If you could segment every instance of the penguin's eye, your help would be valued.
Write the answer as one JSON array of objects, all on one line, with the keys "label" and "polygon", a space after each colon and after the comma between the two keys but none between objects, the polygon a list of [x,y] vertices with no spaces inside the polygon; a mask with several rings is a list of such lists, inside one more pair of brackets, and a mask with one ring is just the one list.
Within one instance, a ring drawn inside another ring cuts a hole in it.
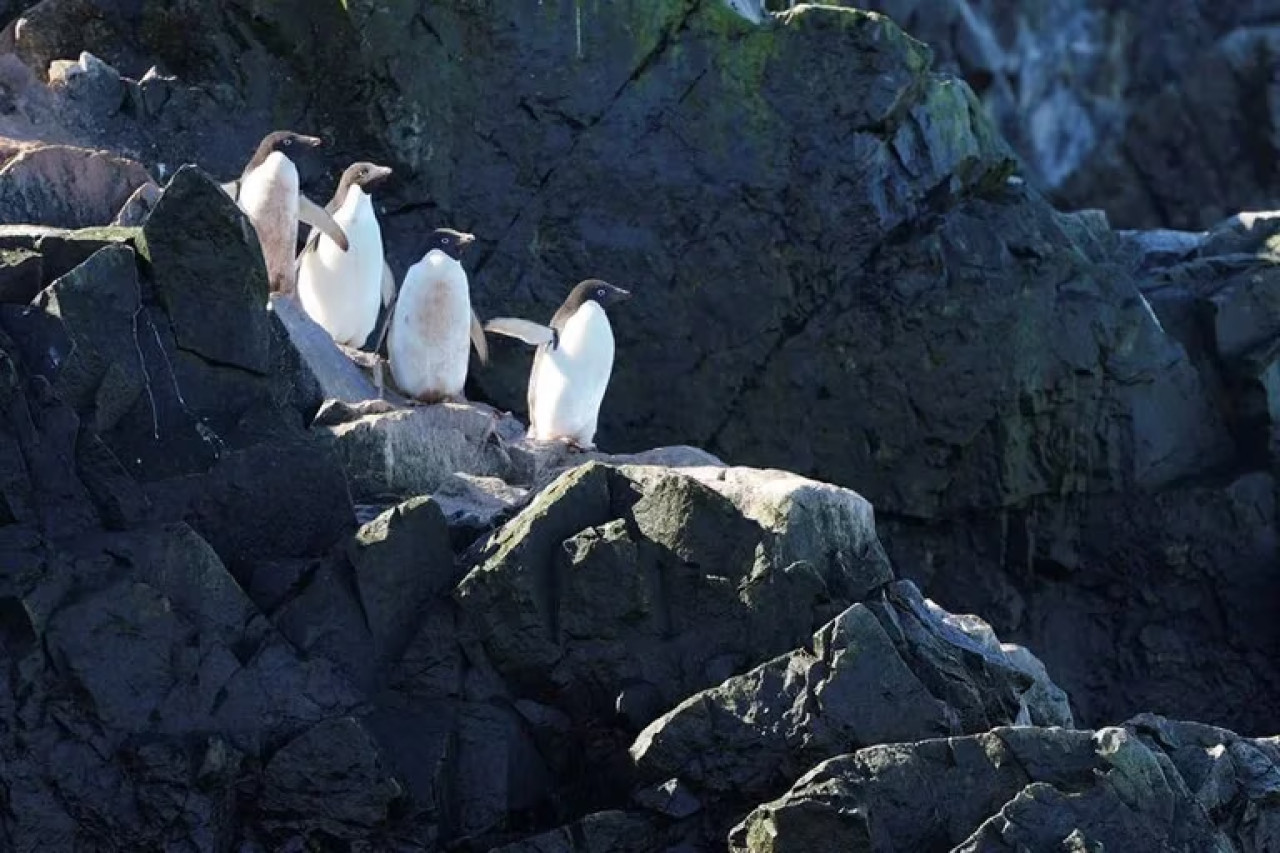
[{"label": "penguin's eye", "polygon": [[441,240],[442,244],[447,245],[452,241],[449,237],[442,237]]},{"label": "penguin's eye", "polygon": [[286,147],[291,145],[293,140],[290,138],[286,138],[282,141],[282,145],[286,146]]},{"label": "penguin's eye", "polygon": [[603,288],[601,288],[596,291],[596,296],[602,298],[606,296],[606,292]]},{"label": "penguin's eye", "polygon": [[362,168],[358,173],[360,177],[365,177],[369,174],[368,173],[367,169]]}]

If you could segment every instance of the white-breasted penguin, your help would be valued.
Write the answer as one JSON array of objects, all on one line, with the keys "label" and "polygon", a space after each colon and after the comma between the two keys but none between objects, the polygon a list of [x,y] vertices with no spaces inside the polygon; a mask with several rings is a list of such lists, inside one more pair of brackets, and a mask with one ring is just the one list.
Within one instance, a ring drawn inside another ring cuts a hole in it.
[{"label": "white-breasted penguin", "polygon": [[471,307],[468,278],[460,262],[461,252],[474,241],[473,235],[443,228],[432,232],[424,257],[407,271],[390,313],[387,336],[388,361],[395,384],[410,398],[427,403],[462,402],[469,358],[469,346],[473,344],[482,364],[487,362],[488,354],[484,331]]},{"label": "white-breasted penguin", "polygon": [[538,441],[565,441],[584,450],[593,450],[599,412],[610,378],[615,351],[614,336],[604,307],[630,298],[629,292],[597,279],[589,279],[578,284],[554,315],[550,327],[517,318],[494,318],[485,325],[486,330],[516,338],[537,347],[529,379],[527,399],[530,422],[528,437]]},{"label": "white-breasted penguin", "polygon": [[367,162],[358,162],[347,168],[333,197],[325,208],[347,237],[349,248],[345,252],[318,229],[313,229],[297,261],[297,287],[299,298],[306,312],[340,344],[357,348],[365,344],[376,327],[380,308],[391,303],[395,292],[394,282],[384,258],[382,235],[369,191],[373,185],[391,175],[392,169]]},{"label": "white-breasted penguin", "polygon": [[295,286],[295,257],[299,219],[325,233],[344,252],[349,247],[346,235],[329,213],[301,194],[298,170],[287,153],[303,146],[314,147],[321,145],[320,139],[287,131],[276,131],[264,137],[238,179],[222,186],[247,215],[257,232],[267,269],[271,291],[293,294]]}]

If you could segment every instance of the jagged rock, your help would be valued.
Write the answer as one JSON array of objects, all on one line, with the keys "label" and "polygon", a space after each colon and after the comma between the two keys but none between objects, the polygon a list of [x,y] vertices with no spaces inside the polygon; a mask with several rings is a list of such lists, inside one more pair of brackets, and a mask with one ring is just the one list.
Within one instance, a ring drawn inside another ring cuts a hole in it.
[{"label": "jagged rock", "polygon": [[662,834],[649,819],[642,815],[618,811],[607,811],[589,815],[572,825],[560,828],[493,849],[492,853],[605,853],[610,850],[619,853],[653,853],[666,849]]},{"label": "jagged rock", "polygon": [[0,168],[0,219],[7,223],[25,223],[66,228],[82,228],[109,225],[121,207],[138,188],[151,180],[146,170],[136,162],[104,152],[60,145],[47,145],[23,151]]},{"label": "jagged rock", "polygon": [[25,9],[0,32],[0,53],[13,53],[35,72],[44,77],[55,60],[78,55],[84,50],[91,50],[112,60],[123,57],[127,51],[124,39],[109,13],[111,9],[91,0],[43,0]]},{"label": "jagged rock", "polygon": [[43,287],[42,258],[39,253],[23,248],[0,249],[0,302],[23,304],[30,301]]},{"label": "jagged rock", "polygon": [[354,517],[341,468],[323,446],[303,437],[291,441],[285,439],[222,452],[207,473],[169,479],[152,484],[149,489],[153,501],[162,507],[166,517],[185,519],[207,538],[240,579],[251,575],[254,561],[321,554],[353,531]]},{"label": "jagged rock", "polygon": [[680,779],[672,778],[662,783],[654,785],[637,792],[633,798],[638,804],[650,810],[678,820],[692,816],[703,808],[698,799]]},{"label": "jagged rock", "polygon": [[89,52],[80,52],[78,60],[55,60],[50,66],[48,76],[51,87],[64,93],[70,98],[84,103],[88,114],[96,116],[113,116],[122,106],[127,93],[126,84],[117,71]]},{"label": "jagged rock", "polygon": [[776,659],[688,699],[648,727],[632,746],[632,755],[642,776],[657,779],[676,776],[717,797],[749,802],[772,796],[819,761],[874,744],[979,732],[1016,722],[1070,727],[1072,722],[1065,695],[1040,671],[1035,680],[1000,649],[980,646],[945,620],[948,615],[927,607],[910,582],[897,582],[865,604],[855,604],[816,634],[811,645]]},{"label": "jagged rock", "polygon": [[[355,407],[366,401],[377,401],[380,396],[376,387],[354,362],[338,348],[326,330],[310,318],[297,300],[274,293],[271,297],[271,309],[287,331],[291,343],[318,379],[324,399]],[[328,411],[321,416],[321,424],[351,416],[345,407],[335,407],[331,404]]]},{"label": "jagged rock", "polygon": [[378,654],[386,660],[398,655],[413,634],[426,601],[448,592],[460,577],[450,545],[449,530],[440,506],[431,498],[417,498],[397,506],[362,527],[348,546],[348,556],[355,569],[355,581],[363,611],[367,618]]},{"label": "jagged rock", "polygon": [[[148,262],[160,299],[170,317],[179,346],[213,362],[231,365],[263,375],[268,371],[270,354],[270,317],[266,310],[268,287],[260,248],[247,218],[213,180],[195,166],[184,166],[172,177],[143,228],[141,253]],[[208,311],[210,303],[217,305],[217,311]]]},{"label": "jagged rock", "polygon": [[47,350],[55,393],[86,416],[90,425],[99,434],[112,430],[147,390],[149,380],[137,335],[138,317],[143,308],[134,252],[125,245],[113,245],[100,250],[37,297],[33,305],[61,322],[50,337],[61,331],[66,333],[65,343],[51,345]]},{"label": "jagged rock", "polygon": [[17,251],[37,255],[39,259],[38,270],[11,291],[6,289],[0,302],[25,305],[35,298],[39,291],[78,266],[99,250],[108,246],[125,245],[136,247],[139,233],[136,229],[125,227],[102,227],[68,230],[42,226],[26,226],[0,225],[0,250]]},{"label": "jagged rock", "polygon": [[161,193],[160,189],[156,184],[149,182],[139,187],[126,201],[111,224],[115,226],[138,227],[143,225],[158,201]]},{"label": "jagged rock", "polygon": [[[659,448],[638,454],[611,455],[599,452],[581,453],[560,442],[526,441],[526,426],[510,414],[479,403],[448,403],[426,406],[402,406],[379,398],[360,370],[333,345],[309,337],[304,355],[326,389],[341,396],[326,402],[313,423],[326,434],[348,473],[354,499],[361,503],[385,503],[413,495],[436,492],[457,474],[497,478],[511,484],[541,488],[566,469],[592,459],[613,463],[660,464],[674,467],[723,465],[717,457],[692,447]],[[357,397],[365,401],[352,404],[343,400]],[[294,340],[299,340],[298,326],[294,326]]]},{"label": "jagged rock", "polygon": [[1274,705],[1264,698],[1280,687],[1280,676],[1273,661],[1276,641],[1266,614],[1275,596],[1276,523],[1275,482],[1270,474],[1258,472],[1219,483],[1192,484],[1143,496],[1096,496],[1086,501],[1032,506],[1023,514],[928,529],[910,528],[904,539],[895,525],[879,525],[886,546],[899,570],[951,609],[983,614],[1005,639],[1032,648],[1071,697],[1079,722],[1115,719],[1144,706],[1177,707],[1214,724],[1235,721],[1252,731],[1273,731],[1280,723]]},{"label": "jagged rock", "polygon": [[433,499],[443,512],[456,545],[474,541],[476,537],[490,530],[502,521],[527,499],[530,490],[510,485],[496,477],[483,477],[458,473],[446,478],[432,494]]},{"label": "jagged rock", "polygon": [[544,761],[524,731],[521,720],[514,712],[484,701],[438,701],[418,703],[415,709],[382,708],[368,718],[369,727],[375,732],[389,763],[396,768],[423,819],[443,827],[450,836],[477,835],[497,831],[508,815],[527,811],[542,802],[550,783]]},{"label": "jagged rock", "polygon": [[300,829],[314,842],[333,838],[372,840],[375,831],[385,827],[402,792],[400,785],[383,768],[376,745],[363,725],[353,718],[345,717],[320,723],[282,747],[264,768],[261,806],[265,825],[276,832]]},{"label": "jagged rock", "polygon": [[1280,751],[1273,742],[1240,738],[1229,731],[1144,714],[1122,725],[1092,732],[1037,728],[1001,728],[976,736],[869,748],[825,762],[801,779],[788,794],[755,810],[730,834],[730,849],[738,853],[800,853],[830,849],[1079,850],[1265,850],[1280,843],[1274,794],[1280,784]]},{"label": "jagged rock", "polygon": [[361,410],[329,402],[316,423],[327,433],[349,476],[353,497],[359,502],[378,502],[402,496],[430,493],[455,472],[484,476],[508,477],[512,468],[511,457],[500,437],[504,433],[511,440],[517,440],[525,430],[514,418],[476,404],[446,404],[400,408],[387,407],[372,414],[362,414]]},{"label": "jagged rock", "polygon": [[[893,578],[875,539],[869,509],[851,494],[833,488],[824,501],[815,489],[807,513],[786,511],[791,494],[780,491],[765,521],[756,521],[720,493],[672,469],[606,466],[591,461],[563,475],[487,541],[454,596],[474,625],[497,670],[524,696],[554,689],[563,705],[577,712],[608,713],[639,693],[652,696],[635,718],[641,725],[687,694],[711,685],[752,663],[792,647],[845,606]],[[844,520],[846,546],[820,541],[818,530],[837,517]],[[766,494],[751,494],[758,508],[771,500]],[[734,478],[742,495],[748,475],[741,472]]]},{"label": "jagged rock", "polygon": [[1266,93],[1277,38],[1269,16],[1247,3],[1188,4],[1177,16],[1156,16],[1159,4],[1138,2],[1115,8],[1078,0],[1026,3],[1014,8],[986,0],[931,5],[913,0],[872,0],[855,5],[882,11],[935,49],[939,68],[962,74],[979,93],[986,109],[1026,165],[1030,179],[1061,201],[1063,208],[1102,207],[1124,227],[1204,228],[1231,210],[1274,201],[1277,185],[1270,133],[1276,118]]}]

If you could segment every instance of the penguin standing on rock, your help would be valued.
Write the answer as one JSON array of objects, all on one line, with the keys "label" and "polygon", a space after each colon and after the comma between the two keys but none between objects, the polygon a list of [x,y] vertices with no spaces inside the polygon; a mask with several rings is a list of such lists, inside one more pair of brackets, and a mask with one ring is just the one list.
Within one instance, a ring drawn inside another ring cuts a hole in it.
[{"label": "penguin standing on rock", "polygon": [[301,194],[298,170],[287,154],[302,147],[315,147],[321,144],[320,139],[287,131],[276,131],[265,136],[238,179],[222,186],[248,216],[258,235],[267,269],[271,291],[293,294],[295,284],[295,255],[299,219],[323,232],[344,252],[348,249],[347,237],[329,213]]},{"label": "penguin standing on rock", "polygon": [[384,259],[382,235],[368,190],[391,174],[391,168],[360,161],[347,168],[333,197],[325,208],[346,235],[350,248],[345,252],[318,229],[314,228],[297,260],[297,286],[299,298],[306,312],[340,344],[358,348],[365,344],[377,324],[379,310],[394,298],[394,281]]},{"label": "penguin standing on rock", "polygon": [[390,370],[396,385],[410,398],[424,403],[462,402],[469,357],[469,346],[473,343],[482,364],[487,362],[488,354],[484,332],[471,307],[468,278],[460,262],[462,251],[474,241],[473,235],[443,228],[432,232],[424,257],[408,269],[389,315],[387,349]]},{"label": "penguin standing on rock", "polygon": [[494,318],[485,325],[486,330],[518,339],[537,347],[529,379],[527,399],[530,422],[529,438],[538,441],[564,441],[583,450],[593,450],[599,411],[611,374],[615,348],[611,326],[604,307],[630,298],[629,292],[597,279],[589,279],[578,284],[554,315],[549,327],[518,318]]}]

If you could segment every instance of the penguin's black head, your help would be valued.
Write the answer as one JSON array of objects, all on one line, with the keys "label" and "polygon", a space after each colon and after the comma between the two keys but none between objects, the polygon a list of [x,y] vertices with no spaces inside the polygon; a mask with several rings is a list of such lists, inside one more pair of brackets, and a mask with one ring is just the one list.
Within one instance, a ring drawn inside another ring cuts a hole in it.
[{"label": "penguin's black head", "polygon": [[587,301],[596,301],[603,309],[630,298],[630,292],[598,279],[588,279],[579,283],[571,293],[566,303],[574,309]]},{"label": "penguin's black head", "polygon": [[267,134],[260,143],[249,165],[258,165],[274,152],[279,152],[287,156],[291,157],[301,149],[318,147],[322,144],[322,140],[316,137],[307,136],[290,131],[277,131]]},{"label": "penguin's black head", "polygon": [[455,260],[460,260],[461,252],[475,240],[474,235],[446,228],[441,228],[433,231],[427,242],[425,253],[429,253],[433,250],[439,250]]},{"label": "penguin's black head", "polygon": [[358,162],[351,165],[344,171],[337,195],[339,199],[345,198],[346,190],[352,186],[361,186],[367,190],[373,185],[392,175],[392,169],[369,162]]}]

